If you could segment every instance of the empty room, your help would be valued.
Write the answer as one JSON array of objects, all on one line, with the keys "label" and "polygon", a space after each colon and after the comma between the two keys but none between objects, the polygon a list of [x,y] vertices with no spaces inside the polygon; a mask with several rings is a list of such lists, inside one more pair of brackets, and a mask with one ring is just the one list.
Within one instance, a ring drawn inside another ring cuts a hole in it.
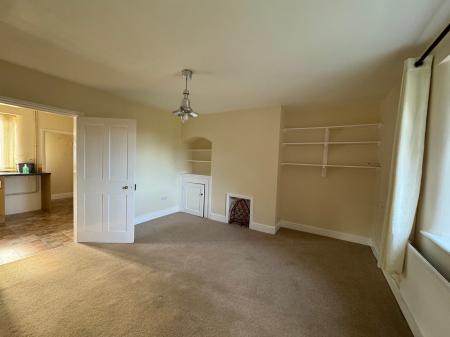
[{"label": "empty room", "polygon": [[173,1],[133,0],[0,0],[0,337],[126,336],[187,337],[449,337],[450,329],[450,180],[450,56],[450,0],[287,0]]}]

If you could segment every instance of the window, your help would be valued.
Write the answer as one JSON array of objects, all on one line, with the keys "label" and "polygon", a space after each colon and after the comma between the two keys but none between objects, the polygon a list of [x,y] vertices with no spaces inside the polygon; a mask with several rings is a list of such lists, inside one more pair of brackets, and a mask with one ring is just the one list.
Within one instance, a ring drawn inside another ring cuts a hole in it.
[{"label": "window", "polygon": [[0,170],[14,170],[14,159],[15,137],[15,116],[7,114],[0,114]]},{"label": "window", "polygon": [[450,175],[450,140],[448,136],[450,132],[449,114],[450,108],[450,93],[448,89],[450,85],[450,55],[442,56],[443,61],[438,62],[440,58],[439,54],[435,57],[437,61],[434,66],[429,107],[427,120],[427,141],[425,147],[426,155],[424,163],[421,198],[418,207],[415,242],[418,249],[429,262],[446,278],[450,281],[450,206]]}]

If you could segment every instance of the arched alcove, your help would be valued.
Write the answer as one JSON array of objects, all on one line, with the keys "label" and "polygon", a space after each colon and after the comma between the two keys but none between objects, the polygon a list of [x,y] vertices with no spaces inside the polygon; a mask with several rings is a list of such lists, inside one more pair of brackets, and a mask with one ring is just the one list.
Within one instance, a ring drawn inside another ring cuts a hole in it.
[{"label": "arched alcove", "polygon": [[187,155],[187,159],[189,169],[191,174],[210,176],[211,174],[212,143],[208,139],[200,137],[196,137],[190,139],[185,142]]}]

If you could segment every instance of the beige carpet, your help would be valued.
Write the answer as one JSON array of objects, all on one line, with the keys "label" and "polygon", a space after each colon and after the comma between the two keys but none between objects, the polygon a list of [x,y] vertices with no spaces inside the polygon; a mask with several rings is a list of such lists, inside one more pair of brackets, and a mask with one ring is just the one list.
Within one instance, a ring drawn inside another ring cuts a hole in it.
[{"label": "beige carpet", "polygon": [[18,262],[0,266],[0,336],[153,336],[197,336],[311,337],[344,336],[367,337],[373,336],[392,337],[412,336],[368,247],[282,229],[275,237],[232,225],[228,225],[184,214],[174,214],[136,227],[136,243],[132,245],[86,245],[76,244],[51,250]]}]

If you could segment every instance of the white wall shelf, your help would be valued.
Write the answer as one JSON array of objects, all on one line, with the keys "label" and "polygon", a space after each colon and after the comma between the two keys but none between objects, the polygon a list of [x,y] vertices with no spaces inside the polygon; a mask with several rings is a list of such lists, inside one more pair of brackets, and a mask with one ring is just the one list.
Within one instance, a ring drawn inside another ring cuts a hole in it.
[{"label": "white wall shelf", "polygon": [[382,123],[368,123],[364,124],[359,124],[339,125],[321,126],[301,127],[284,128],[283,131],[293,131],[310,130],[331,129],[346,128],[367,127],[382,127]]},{"label": "white wall shelf", "polygon": [[280,165],[293,166],[301,166],[320,167],[322,170],[322,176],[325,177],[327,172],[327,168],[346,168],[369,169],[375,169],[380,167],[376,165],[330,164],[328,163],[329,151],[329,146],[334,145],[380,145],[380,141],[376,140],[330,141],[331,135],[331,131],[335,129],[356,128],[371,128],[375,127],[379,128],[383,125],[380,123],[365,123],[361,124],[353,124],[337,125],[321,126],[299,127],[291,127],[283,129],[283,132],[313,130],[323,130],[323,141],[291,142],[282,142],[282,146],[296,146],[319,145],[323,147],[322,152],[322,163],[310,163],[288,162],[281,162]]},{"label": "white wall shelf", "polygon": [[333,145],[348,145],[367,144],[372,144],[379,145],[381,141],[339,141],[335,142],[330,142],[286,142],[281,144],[286,145],[326,145],[324,144]]},{"label": "white wall shelf", "polygon": [[310,163],[298,163],[288,162],[284,162],[279,164],[282,164],[280,165],[293,166],[301,166],[318,167],[327,168],[325,167],[344,168],[350,168],[369,169],[376,169],[381,167],[377,165],[352,165],[334,164],[330,164]]}]

